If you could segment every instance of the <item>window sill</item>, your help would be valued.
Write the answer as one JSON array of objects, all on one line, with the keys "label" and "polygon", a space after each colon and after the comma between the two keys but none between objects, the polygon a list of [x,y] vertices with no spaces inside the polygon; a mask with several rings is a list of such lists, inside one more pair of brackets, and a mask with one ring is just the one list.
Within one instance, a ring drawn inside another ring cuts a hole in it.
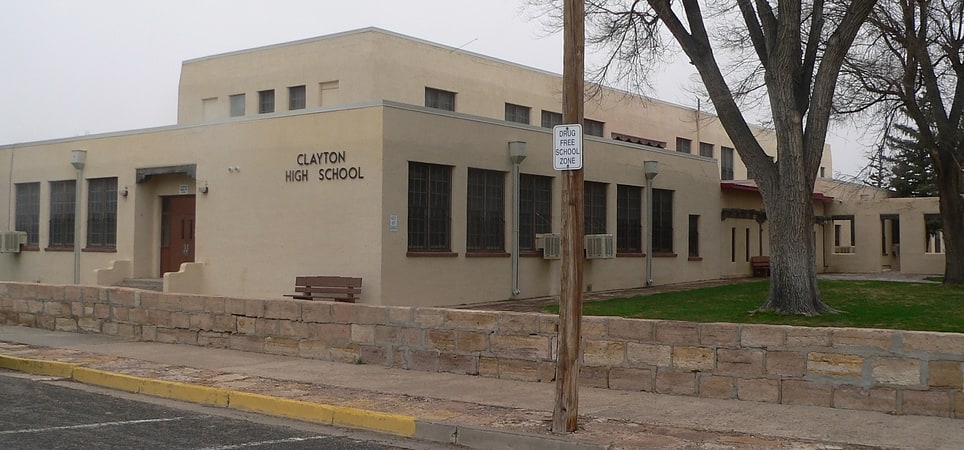
[{"label": "window sill", "polygon": [[38,251],[39,253],[40,249],[39,246],[35,245],[31,246],[26,245],[22,245],[20,249],[21,252],[32,251]]},{"label": "window sill", "polygon": [[652,257],[661,258],[674,258],[678,256],[677,254],[670,252],[654,252]]},{"label": "window sill", "polygon": [[71,252],[75,249],[73,247],[59,246],[49,246],[44,249],[44,251],[51,252]]},{"label": "window sill", "polygon": [[509,253],[502,251],[484,252],[486,251],[467,251],[465,254],[466,257],[509,257],[510,255]]},{"label": "window sill", "polygon": [[408,251],[406,256],[411,257],[457,257],[459,253],[447,251]]},{"label": "window sill", "polygon": [[521,250],[519,254],[520,257],[537,257],[542,258],[544,255],[542,251],[540,250]]},{"label": "window sill", "polygon": [[83,252],[100,253],[115,253],[117,252],[116,248],[108,247],[89,247],[82,249]]},{"label": "window sill", "polygon": [[703,257],[695,256],[690,256],[689,258],[688,256],[688,261],[702,261],[703,259]]},{"label": "window sill", "polygon": [[644,257],[647,255],[643,252],[616,252],[616,257]]}]

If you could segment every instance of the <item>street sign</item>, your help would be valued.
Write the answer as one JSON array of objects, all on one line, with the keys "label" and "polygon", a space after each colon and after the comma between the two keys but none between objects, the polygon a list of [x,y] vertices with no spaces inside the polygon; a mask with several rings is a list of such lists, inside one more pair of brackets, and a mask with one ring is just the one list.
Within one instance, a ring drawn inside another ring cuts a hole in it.
[{"label": "street sign", "polygon": [[553,127],[553,166],[555,170],[579,170],[583,168],[583,136],[582,125],[578,124],[571,124],[567,125],[557,125]]}]

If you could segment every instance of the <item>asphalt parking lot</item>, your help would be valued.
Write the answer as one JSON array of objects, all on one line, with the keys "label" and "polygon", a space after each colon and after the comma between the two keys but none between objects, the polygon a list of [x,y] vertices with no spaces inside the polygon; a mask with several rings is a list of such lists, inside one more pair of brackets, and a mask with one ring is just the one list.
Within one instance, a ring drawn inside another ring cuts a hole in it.
[{"label": "asphalt parking lot", "polygon": [[0,370],[0,447],[20,449],[158,449],[307,449],[330,448],[360,450],[399,448],[430,448],[380,441],[375,438],[354,436],[352,432],[304,424],[293,424],[266,417],[262,423],[244,419],[260,420],[258,416],[251,414],[234,417],[207,413],[214,409],[183,404],[186,409],[171,407],[110,394],[95,392],[86,387],[42,376],[28,376]]}]

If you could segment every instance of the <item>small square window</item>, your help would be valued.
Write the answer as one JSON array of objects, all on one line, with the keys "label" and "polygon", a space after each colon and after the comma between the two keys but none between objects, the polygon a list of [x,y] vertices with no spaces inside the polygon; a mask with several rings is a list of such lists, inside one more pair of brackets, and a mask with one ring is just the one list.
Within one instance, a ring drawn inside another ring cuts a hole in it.
[{"label": "small square window", "polygon": [[296,110],[305,109],[306,105],[306,85],[301,85],[299,86],[293,86],[288,88],[289,98],[289,110]]},{"label": "small square window", "polygon": [[700,156],[712,158],[714,153],[714,144],[703,142],[699,142],[699,148]]},{"label": "small square window", "polygon": [[530,108],[528,107],[509,103],[505,103],[505,120],[507,121],[525,124],[530,124]]},{"label": "small square window", "polygon": [[599,121],[588,119],[584,119],[584,134],[587,135],[601,137],[603,136],[604,123]]},{"label": "small square window", "polygon": [[552,128],[556,125],[562,124],[563,118],[561,113],[557,113],[549,111],[543,110],[541,114],[541,126],[545,128]]},{"label": "small square window", "polygon": [[691,140],[686,138],[676,137],[676,151],[678,152],[690,154],[691,153]]},{"label": "small square window", "polygon": [[237,94],[229,96],[230,104],[230,116],[233,117],[245,116],[245,94],[241,94]]},{"label": "small square window", "polygon": [[273,89],[271,90],[258,91],[259,97],[259,114],[272,113],[275,111],[275,93]]}]

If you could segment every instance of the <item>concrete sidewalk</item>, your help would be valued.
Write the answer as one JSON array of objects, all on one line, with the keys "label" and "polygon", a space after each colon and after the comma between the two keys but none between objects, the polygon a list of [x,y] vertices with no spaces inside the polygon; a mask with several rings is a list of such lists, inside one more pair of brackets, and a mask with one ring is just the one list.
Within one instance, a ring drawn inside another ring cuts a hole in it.
[{"label": "concrete sidewalk", "polygon": [[554,384],[522,382],[439,373],[421,372],[183,345],[128,341],[99,335],[58,332],[0,324],[0,367],[29,371],[74,369],[72,379],[110,387],[308,420],[324,416],[320,422],[383,431],[424,440],[457,444],[472,448],[619,448],[684,448],[701,449],[760,448],[815,449],[873,447],[877,448],[964,449],[964,421],[938,417],[896,416],[872,412],[663,395],[589,388],[580,388],[580,431],[562,437],[547,432],[553,410]]}]

